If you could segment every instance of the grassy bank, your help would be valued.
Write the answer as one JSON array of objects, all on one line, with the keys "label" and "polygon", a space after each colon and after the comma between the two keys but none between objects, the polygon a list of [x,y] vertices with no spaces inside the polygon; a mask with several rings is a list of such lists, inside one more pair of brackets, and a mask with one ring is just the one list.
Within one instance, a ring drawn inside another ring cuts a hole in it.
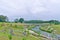
[{"label": "grassy bank", "polygon": [[[27,24],[15,23],[0,23],[0,40],[9,40],[9,39],[11,36],[12,40],[42,40],[41,36],[40,38],[39,38],[30,34],[28,35],[24,35],[23,33],[25,30],[25,26],[23,26]],[[27,27],[30,29],[32,27]],[[10,29],[12,32],[12,33],[10,33]],[[9,35],[13,33],[14,35]],[[12,30],[13,30],[14,31],[12,31]]]}]

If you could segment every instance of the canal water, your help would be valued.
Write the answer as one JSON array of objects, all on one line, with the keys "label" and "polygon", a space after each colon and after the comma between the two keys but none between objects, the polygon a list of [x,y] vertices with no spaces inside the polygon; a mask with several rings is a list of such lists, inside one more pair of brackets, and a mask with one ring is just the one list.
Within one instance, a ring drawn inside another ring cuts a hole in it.
[{"label": "canal water", "polygon": [[36,33],[40,33],[40,35],[43,35],[49,38],[55,38],[59,40],[60,40],[60,35],[56,34],[50,33],[40,30],[40,27],[42,26],[37,26],[31,29],[32,30],[36,32]]}]

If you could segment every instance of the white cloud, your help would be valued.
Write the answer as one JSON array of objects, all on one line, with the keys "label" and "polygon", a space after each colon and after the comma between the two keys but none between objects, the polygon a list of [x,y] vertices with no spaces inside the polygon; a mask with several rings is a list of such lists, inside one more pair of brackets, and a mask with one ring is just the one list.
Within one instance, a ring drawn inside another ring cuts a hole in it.
[{"label": "white cloud", "polygon": [[60,3],[60,0],[49,0],[50,2],[55,3]]},{"label": "white cloud", "polygon": [[[60,13],[59,11],[60,10],[60,6],[59,5],[60,4],[60,0],[0,0],[0,12],[1,14],[4,14],[8,16],[9,15],[9,17],[12,16],[14,17],[16,16],[19,17],[19,16],[23,16],[24,18],[28,18],[29,17],[30,18],[32,15],[33,17],[31,19],[33,19],[35,16],[37,19],[41,17],[42,18],[41,15],[43,16],[44,15],[46,16],[46,14],[48,14],[48,13],[51,14],[50,16],[52,15],[53,17],[54,13],[57,13],[57,12]],[[28,16],[29,14],[30,16]],[[38,16],[39,14],[40,16]],[[45,12],[45,13],[42,13]],[[54,17],[56,17],[54,16]],[[49,12],[50,12],[50,13]],[[52,14],[53,13],[53,14]],[[28,17],[27,16],[28,16]],[[47,17],[48,17],[48,16]],[[50,17],[49,18],[50,18]]]},{"label": "white cloud", "polygon": [[[3,0],[1,1],[1,7],[0,8],[4,9],[9,11],[17,12],[22,10],[26,10],[26,7],[31,8],[32,11],[36,11],[39,12],[39,9],[40,9],[40,11],[44,11],[47,8],[41,7],[43,4],[41,4],[39,0],[30,0],[28,1],[28,0]],[[40,7],[41,7],[41,8]],[[35,8],[36,8],[36,9]],[[30,10],[30,9],[29,10]],[[35,10],[34,10],[35,9]]]}]

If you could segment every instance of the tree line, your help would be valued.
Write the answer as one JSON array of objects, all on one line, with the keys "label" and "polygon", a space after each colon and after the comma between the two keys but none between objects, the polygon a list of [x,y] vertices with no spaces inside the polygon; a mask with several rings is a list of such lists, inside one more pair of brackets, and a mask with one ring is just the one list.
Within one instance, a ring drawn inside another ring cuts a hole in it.
[{"label": "tree line", "polygon": [[[18,20],[18,18],[14,20],[15,23],[19,23],[17,22],[24,23],[45,23],[56,24],[60,24],[60,21],[56,20],[51,20],[47,21],[39,20],[27,20],[29,21],[25,20],[23,19],[25,18],[19,18]],[[7,16],[1,15],[0,16],[0,22],[9,22],[9,20]]]}]

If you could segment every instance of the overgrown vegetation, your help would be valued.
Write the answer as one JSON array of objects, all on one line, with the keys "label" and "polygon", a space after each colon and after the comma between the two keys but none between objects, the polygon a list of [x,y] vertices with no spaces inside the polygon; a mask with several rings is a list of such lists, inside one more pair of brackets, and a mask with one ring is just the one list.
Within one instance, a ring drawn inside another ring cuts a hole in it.
[{"label": "overgrown vegetation", "polygon": [[[42,20],[29,20],[31,21],[27,20],[29,21],[25,20],[23,19],[25,18],[19,18],[18,20],[18,18],[13,21],[15,22],[11,22],[9,21],[7,16],[0,15],[0,40],[42,40],[44,38],[40,37],[39,38],[35,36],[30,34],[28,30],[27,32],[26,29],[30,30],[36,26],[37,25],[43,24],[41,26],[43,27],[40,27],[40,30],[50,33],[54,32],[55,29],[57,31],[54,33],[59,34],[60,34],[60,22],[57,20],[44,21]],[[40,35],[40,32],[38,32],[39,35]],[[33,32],[36,32],[37,33],[36,31]],[[32,29],[32,31],[33,31],[33,30]]]}]

